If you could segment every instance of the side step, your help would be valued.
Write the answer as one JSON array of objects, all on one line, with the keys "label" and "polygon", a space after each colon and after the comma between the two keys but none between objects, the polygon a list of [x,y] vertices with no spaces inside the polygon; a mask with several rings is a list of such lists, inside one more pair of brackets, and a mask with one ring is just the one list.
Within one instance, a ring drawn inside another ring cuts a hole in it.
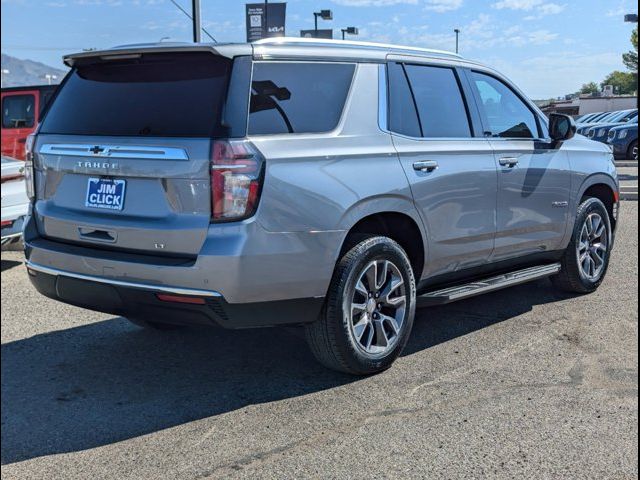
[{"label": "side step", "polygon": [[483,280],[446,288],[426,293],[422,295],[418,296],[418,306],[425,306],[440,305],[472,297],[478,295],[514,286],[538,279],[550,276],[559,273],[561,268],[560,262],[553,264],[533,267],[508,273]]}]

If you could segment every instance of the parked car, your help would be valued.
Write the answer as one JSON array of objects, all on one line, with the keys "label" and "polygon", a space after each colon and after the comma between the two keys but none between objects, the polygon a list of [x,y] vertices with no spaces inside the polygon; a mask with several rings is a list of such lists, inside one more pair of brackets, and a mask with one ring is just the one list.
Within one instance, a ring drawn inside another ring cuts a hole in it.
[{"label": "parked car", "polygon": [[575,134],[575,122],[566,115],[552,114],[549,119],[514,85],[494,69],[447,52],[364,43],[309,39],[271,39],[249,44],[157,44],[78,53],[64,58],[71,70],[36,134],[28,140],[29,189],[33,205],[24,236],[29,279],[43,295],[68,303],[125,317],[138,325],[157,328],[198,323],[234,328],[300,324],[317,359],[328,367],[354,374],[371,374],[389,367],[402,351],[411,332],[418,295],[425,305],[438,305],[549,276],[558,288],[579,293],[594,292],[606,277],[617,221],[619,186],[610,148]]},{"label": "parked car", "polygon": [[607,140],[610,129],[617,126],[628,124],[637,124],[637,110],[630,112],[622,117],[611,123],[597,124],[593,126],[587,131],[586,136],[595,141],[606,142]]},{"label": "parked car", "polygon": [[1,244],[4,245],[19,240],[22,231],[24,219],[28,212],[29,200],[26,194],[26,188],[24,178],[25,165],[23,161],[4,156],[1,156],[1,163]]},{"label": "parked car", "polygon": [[611,128],[608,134],[607,143],[611,145],[616,159],[629,159],[638,160],[638,127],[637,122],[633,124],[623,125]]},{"label": "parked car", "polygon": [[[615,122],[619,119],[632,112],[632,110],[626,110],[620,111],[609,112],[602,116],[596,117],[588,122],[578,125],[577,131],[581,134],[586,135],[590,128],[596,125]],[[637,110],[634,111],[637,113]]]},{"label": "parked car", "polygon": [[575,119],[576,124],[579,125],[583,123],[586,123],[591,119],[604,114],[606,112],[595,112],[593,113],[585,114]]},{"label": "parked car", "polygon": [[2,88],[1,92],[2,114],[1,139],[1,153],[9,157],[24,160],[24,153],[26,137],[34,131],[43,111],[53,95],[57,85],[41,85],[39,86],[31,86]]}]

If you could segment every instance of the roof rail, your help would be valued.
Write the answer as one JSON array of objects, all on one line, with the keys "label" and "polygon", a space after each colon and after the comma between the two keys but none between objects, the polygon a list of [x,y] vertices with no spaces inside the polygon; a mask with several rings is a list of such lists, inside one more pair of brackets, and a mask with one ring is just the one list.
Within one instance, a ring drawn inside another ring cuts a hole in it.
[{"label": "roof rail", "polygon": [[262,39],[252,42],[255,45],[284,45],[305,44],[311,46],[351,47],[373,48],[383,50],[412,51],[418,53],[444,55],[453,57],[462,58],[462,56],[452,52],[441,50],[391,44],[371,42],[346,40],[326,39],[309,38],[299,37],[273,37]]}]

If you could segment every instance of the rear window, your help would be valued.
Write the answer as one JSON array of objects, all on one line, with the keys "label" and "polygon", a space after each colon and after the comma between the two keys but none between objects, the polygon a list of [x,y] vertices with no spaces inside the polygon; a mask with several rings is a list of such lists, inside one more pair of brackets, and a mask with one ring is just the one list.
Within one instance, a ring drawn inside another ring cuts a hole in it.
[{"label": "rear window", "polygon": [[249,122],[249,134],[308,133],[326,132],[334,129],[338,124],[352,80],[355,65],[334,63],[256,63],[253,70]]},{"label": "rear window", "polygon": [[2,128],[29,128],[34,126],[35,118],[35,97],[31,94],[26,94],[22,95],[8,95],[2,98],[2,111],[3,109],[2,124]]},{"label": "rear window", "polygon": [[134,136],[165,136],[198,137],[221,136],[220,116],[226,92],[231,64],[230,60],[204,53],[164,54],[146,54],[138,58],[80,65],[71,72],[47,113],[39,132],[51,134]]}]

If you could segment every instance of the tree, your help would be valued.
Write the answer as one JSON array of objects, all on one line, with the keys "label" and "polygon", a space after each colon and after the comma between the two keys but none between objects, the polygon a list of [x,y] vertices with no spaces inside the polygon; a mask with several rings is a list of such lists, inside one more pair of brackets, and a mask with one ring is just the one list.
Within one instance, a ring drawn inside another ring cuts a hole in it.
[{"label": "tree", "polygon": [[596,82],[588,82],[590,83],[583,84],[581,88],[579,93],[582,94],[592,94],[597,93],[601,90]]},{"label": "tree", "polygon": [[622,95],[629,94],[633,94],[637,89],[637,85],[636,74],[628,72],[614,71],[607,76],[601,84],[602,88],[606,85],[612,85],[614,88],[614,93]]},{"label": "tree", "polygon": [[631,72],[636,74],[636,78],[637,80],[638,66],[638,28],[636,27],[633,31],[631,37],[631,42],[634,49],[624,54],[623,55],[623,62],[625,65]]}]

